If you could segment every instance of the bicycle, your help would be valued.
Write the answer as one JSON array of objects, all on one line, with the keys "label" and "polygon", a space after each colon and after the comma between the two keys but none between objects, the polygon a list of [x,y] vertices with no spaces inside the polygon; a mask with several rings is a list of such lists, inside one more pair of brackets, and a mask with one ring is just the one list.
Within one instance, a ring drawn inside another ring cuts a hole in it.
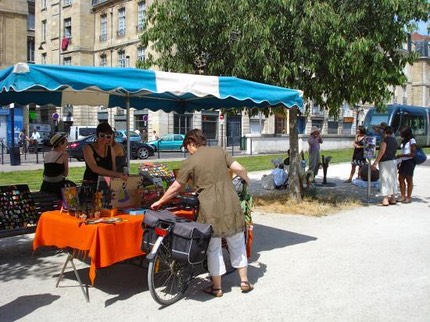
[{"label": "bicycle", "polygon": [[[170,305],[178,301],[184,297],[191,281],[194,277],[207,271],[207,263],[206,259],[196,264],[192,264],[185,261],[180,261],[173,256],[172,252],[172,248],[174,221],[159,220],[153,230],[157,237],[149,253],[145,258],[149,261],[148,270],[148,287],[151,295],[156,302],[164,306]],[[189,221],[196,218],[198,206],[198,201],[196,197],[192,195],[179,195],[172,203],[171,201],[166,209],[177,215],[177,221]]]},{"label": "bicycle", "polygon": [[[169,221],[159,220],[157,224],[154,228],[154,232],[157,237],[149,253],[146,257],[149,262],[148,271],[148,287],[151,295],[156,302],[164,306],[170,305],[178,301],[184,297],[192,279],[197,276],[208,271],[207,262],[207,258],[197,264],[179,261],[172,256],[172,242],[174,223]],[[183,207],[192,213],[194,220],[198,207],[198,199],[193,195],[189,195],[183,196],[179,195],[175,201],[167,208],[181,216],[186,217],[184,220],[189,220],[190,216],[189,214],[185,216],[180,211]],[[227,244],[224,240],[222,245],[224,261],[226,265],[226,274],[233,273],[236,269],[231,266]],[[239,185],[241,192],[240,197],[249,198],[249,195],[243,193],[246,188],[242,181],[239,183],[235,183],[236,191]],[[248,243],[252,238],[249,233],[251,231],[247,228],[244,233],[248,251]]]}]

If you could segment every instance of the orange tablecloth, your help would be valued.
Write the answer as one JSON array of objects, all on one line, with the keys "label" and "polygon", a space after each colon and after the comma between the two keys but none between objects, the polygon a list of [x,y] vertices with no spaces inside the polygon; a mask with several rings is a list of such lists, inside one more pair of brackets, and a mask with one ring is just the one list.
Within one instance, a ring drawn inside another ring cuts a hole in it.
[{"label": "orange tablecloth", "polygon": [[143,230],[141,226],[143,215],[131,216],[133,215],[121,215],[115,216],[123,219],[124,221],[112,224],[107,224],[103,223],[88,225],[83,224],[80,220],[67,214],[61,214],[60,211],[49,211],[42,214],[38,222],[33,244],[34,250],[41,246],[55,246],[59,248],[64,248],[69,247],[79,250],[88,252],[91,261],[90,265],[89,278],[93,285],[96,275],[96,269],[109,266],[115,263],[144,254],[140,249],[142,240]]}]

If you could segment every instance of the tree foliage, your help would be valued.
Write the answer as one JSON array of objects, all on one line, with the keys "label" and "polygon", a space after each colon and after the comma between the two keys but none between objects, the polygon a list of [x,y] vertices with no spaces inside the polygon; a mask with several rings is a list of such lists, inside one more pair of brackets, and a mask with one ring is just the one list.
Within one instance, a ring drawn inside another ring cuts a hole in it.
[{"label": "tree foliage", "polygon": [[407,38],[407,32],[413,31],[415,21],[421,20],[428,21],[430,6],[427,0],[383,0],[379,1],[333,0],[308,1],[302,0],[221,0],[217,1],[203,0],[158,0],[149,8],[147,16],[147,27],[142,36],[142,45],[151,47],[158,55],[150,55],[145,67],[156,65],[163,70],[216,75],[232,75],[276,85],[302,89],[307,100],[336,111],[340,105],[346,102],[352,105],[358,103],[384,103],[390,96],[388,85],[402,85],[406,80],[403,71],[404,66],[413,61],[414,56],[400,49]]},{"label": "tree foliage", "polygon": [[389,86],[403,85],[406,80],[403,70],[406,64],[414,62],[414,55],[402,49],[408,33],[414,30],[416,20],[429,21],[430,6],[427,0],[314,0],[166,0],[162,1],[156,0],[148,9],[146,27],[141,38],[142,45],[151,48],[156,54],[148,54],[148,59],[138,67],[150,67],[155,65],[166,71],[208,74],[213,75],[232,75],[260,82],[303,90],[306,101],[327,109],[335,115],[342,104],[372,103],[382,106],[391,96]]}]

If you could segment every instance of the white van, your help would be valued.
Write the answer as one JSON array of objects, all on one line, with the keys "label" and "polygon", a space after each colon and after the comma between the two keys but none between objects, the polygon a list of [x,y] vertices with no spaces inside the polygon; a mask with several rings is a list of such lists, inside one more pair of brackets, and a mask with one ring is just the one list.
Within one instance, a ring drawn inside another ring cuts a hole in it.
[{"label": "white van", "polygon": [[71,142],[76,141],[84,138],[90,135],[96,134],[96,126],[71,126],[67,138],[69,142]]}]

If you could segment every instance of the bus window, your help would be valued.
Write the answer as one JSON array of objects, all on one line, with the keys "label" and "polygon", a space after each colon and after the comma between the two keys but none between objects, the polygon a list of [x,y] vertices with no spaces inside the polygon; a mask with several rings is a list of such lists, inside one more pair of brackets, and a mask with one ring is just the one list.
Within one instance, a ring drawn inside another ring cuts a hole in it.
[{"label": "bus window", "polygon": [[393,115],[392,123],[391,121],[391,126],[393,130],[393,133],[395,133],[399,131],[400,129],[400,110]]},{"label": "bus window", "polygon": [[416,112],[416,111],[412,113],[406,112],[404,112],[402,116],[402,126],[409,126],[414,134],[415,135],[421,135],[425,134],[425,124],[424,117],[425,117],[424,113]]},{"label": "bus window", "polygon": [[373,109],[369,110],[366,116],[363,124],[368,132],[369,136],[374,134],[374,128],[379,125],[383,122],[388,123],[388,119],[389,115],[387,114],[381,114],[376,111],[376,109]]}]

